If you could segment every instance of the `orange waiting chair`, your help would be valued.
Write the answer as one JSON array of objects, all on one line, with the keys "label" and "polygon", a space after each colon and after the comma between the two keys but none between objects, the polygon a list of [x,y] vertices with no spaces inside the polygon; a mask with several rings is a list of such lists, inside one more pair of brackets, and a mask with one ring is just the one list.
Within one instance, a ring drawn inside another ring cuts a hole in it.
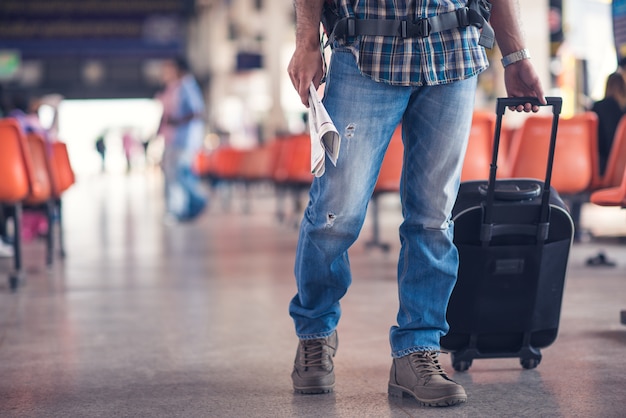
[{"label": "orange waiting chair", "polygon": [[604,174],[602,176],[598,175],[593,188],[595,190],[619,186],[622,180],[622,175],[626,167],[626,116],[621,118],[621,119],[616,130]]},{"label": "orange waiting chair", "polygon": [[263,182],[271,179],[272,173],[274,168],[276,153],[276,139],[267,143],[245,151],[240,171],[241,180],[248,185],[254,183]]},{"label": "orange waiting chair", "polygon": [[44,138],[39,134],[31,132],[26,135],[26,138],[32,166],[32,172],[35,177],[33,180],[30,194],[24,201],[25,208],[37,211],[41,211],[45,214],[48,226],[45,236],[46,240],[46,264],[51,266],[53,259],[54,233],[53,227],[55,208],[53,192],[53,181],[51,167],[52,159],[48,157],[48,152]]},{"label": "orange waiting chair", "polygon": [[231,203],[231,198],[230,187],[234,185],[237,181],[241,180],[241,170],[244,157],[247,151],[227,145],[224,145],[217,148],[204,155],[201,161],[196,160],[197,165],[202,162],[203,166],[196,169],[203,170],[200,175],[204,178],[209,180],[212,186],[217,187],[226,186],[227,193],[223,196],[222,205],[225,209],[230,209]]},{"label": "orange waiting chair", "polygon": [[[597,116],[592,112],[584,112],[569,118],[561,118],[558,124],[557,139],[551,185],[563,196],[571,196],[590,191],[598,164],[597,151]],[[516,178],[524,177],[529,178],[545,178],[546,165],[552,120],[552,116],[536,115],[530,115],[516,132],[512,140],[510,155],[510,176]]]},{"label": "orange waiting chair", "polygon": [[[619,206],[626,209],[626,117],[623,117],[620,122],[616,131],[613,143],[608,158],[606,170],[603,176],[599,176],[594,189],[590,197],[590,201],[595,204],[602,206]],[[605,261],[602,257],[600,260]]]},{"label": "orange waiting chair", "polygon": [[5,216],[12,216],[14,223],[14,235],[13,245],[14,253],[13,257],[14,265],[14,271],[10,273],[9,281],[11,289],[15,290],[21,275],[21,247],[20,243],[22,203],[30,191],[30,180],[29,171],[23,156],[23,141],[20,137],[21,133],[19,126],[15,120],[9,119],[0,119],[0,180],[0,219],[2,230],[5,231],[7,220]]},{"label": "orange waiting chair", "polygon": [[291,143],[290,153],[286,155],[287,161],[286,182],[294,189],[298,190],[308,188],[312,182],[313,178],[311,171],[311,140],[309,134],[294,135],[289,140]]},{"label": "orange waiting chair", "polygon": [[193,172],[201,178],[210,178],[212,173],[213,167],[213,151],[203,150],[196,154],[193,164],[192,168]]},{"label": "orange waiting chair", "polygon": [[215,150],[212,163],[213,167],[212,173],[217,180],[233,181],[238,179],[244,154],[246,153],[243,150],[229,146],[224,146]]},{"label": "orange waiting chair", "polygon": [[213,181],[217,181],[221,180],[228,181],[233,181],[240,178],[240,172],[244,155],[247,151],[233,147],[229,145],[225,145],[209,151],[202,151],[197,154],[193,166],[194,172],[201,177]]},{"label": "orange waiting chair", "polygon": [[3,214],[2,220],[4,228],[6,221],[4,215],[8,215],[13,218],[14,226],[13,248],[14,252],[14,267],[15,271],[10,274],[9,283],[12,290],[16,289],[23,274],[22,269],[21,234],[22,210],[24,205],[37,205],[47,203],[51,196],[51,185],[47,167],[45,145],[40,137],[33,135],[25,136],[18,122],[11,118],[0,119],[0,179],[0,202]]},{"label": "orange waiting chair", "polygon": [[622,179],[619,185],[596,190],[591,195],[590,199],[592,203],[602,206],[619,206],[626,209],[626,170],[623,170]]},{"label": "orange waiting chair", "polygon": [[[55,215],[59,230],[59,237],[60,253],[61,257],[66,257],[65,249],[62,210],[62,194],[70,188],[76,181],[69,156],[66,144],[60,141],[56,141],[51,144],[51,153],[49,157],[49,171],[51,180],[52,192],[52,198],[54,206],[54,211],[53,215]],[[54,218],[51,218],[49,225],[49,230],[53,232]],[[53,239],[53,237],[48,237],[48,239]],[[51,257],[51,253],[48,255]]]},{"label": "orange waiting chair", "polygon": [[[575,226],[575,230],[579,230],[580,208],[583,202],[588,201],[598,169],[597,141],[597,132],[598,120],[596,114],[592,112],[583,112],[568,118],[561,118],[558,123],[557,138],[551,184],[568,204]],[[532,178],[541,179],[545,178],[552,117],[545,115],[532,115],[527,117],[522,125],[515,133],[512,140],[509,158],[510,177],[517,178]]]},{"label": "orange waiting chair", "polygon": [[243,154],[238,176],[245,189],[245,195],[244,210],[247,214],[250,210],[251,192],[253,186],[263,184],[271,180],[274,168],[276,152],[276,141],[274,140],[265,144],[245,150]]}]

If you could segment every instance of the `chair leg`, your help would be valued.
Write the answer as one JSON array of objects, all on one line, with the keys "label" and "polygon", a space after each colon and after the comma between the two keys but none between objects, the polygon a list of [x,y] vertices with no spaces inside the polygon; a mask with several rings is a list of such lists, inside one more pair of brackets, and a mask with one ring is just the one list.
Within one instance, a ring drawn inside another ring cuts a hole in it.
[{"label": "chair leg", "polygon": [[244,195],[242,206],[242,210],[244,214],[249,214],[251,213],[252,187],[253,187],[252,182],[247,180],[243,180],[242,183],[243,183]]},{"label": "chair leg", "polygon": [[56,217],[56,221],[58,225],[59,244],[60,256],[61,258],[65,258],[66,254],[64,236],[63,222],[62,209],[62,201],[59,197],[56,201],[54,206],[53,217]]},{"label": "chair leg", "polygon": [[5,213],[7,209],[6,207],[7,206],[0,203],[0,237],[3,237],[7,235],[7,228],[6,226],[8,217]]},{"label": "chair leg", "polygon": [[284,223],[286,216],[285,204],[286,196],[286,190],[284,184],[275,184],[276,203],[276,207],[275,216],[279,223]]},{"label": "chair leg", "polygon": [[9,281],[10,288],[12,291],[16,291],[22,279],[22,265],[21,242],[22,204],[17,202],[14,206],[13,222],[14,220],[14,237],[13,241],[14,255],[14,271],[10,274]]},{"label": "chair leg", "polygon": [[54,245],[54,218],[55,204],[52,200],[45,203],[45,209],[48,226],[46,234],[46,265],[50,267],[53,263]]}]

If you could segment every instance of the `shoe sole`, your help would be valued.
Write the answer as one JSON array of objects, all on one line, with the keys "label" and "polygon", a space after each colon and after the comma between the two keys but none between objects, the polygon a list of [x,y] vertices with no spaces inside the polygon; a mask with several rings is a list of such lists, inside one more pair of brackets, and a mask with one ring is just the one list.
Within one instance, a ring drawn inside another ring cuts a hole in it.
[{"label": "shoe sole", "polygon": [[400,398],[408,397],[416,400],[421,406],[441,407],[459,405],[457,404],[465,403],[467,399],[467,395],[451,395],[435,399],[426,400],[418,398],[413,392],[400,386],[389,384],[388,391],[389,396]]},{"label": "shoe sole", "polygon": [[306,395],[313,394],[325,394],[333,392],[334,388],[334,384],[333,386],[315,387],[294,387],[294,392],[298,394],[302,394]]}]

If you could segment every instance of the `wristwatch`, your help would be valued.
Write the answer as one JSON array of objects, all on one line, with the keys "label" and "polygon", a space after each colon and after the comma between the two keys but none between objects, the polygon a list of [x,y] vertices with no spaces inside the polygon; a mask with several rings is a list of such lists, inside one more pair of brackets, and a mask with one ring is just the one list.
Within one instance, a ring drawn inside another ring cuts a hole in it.
[{"label": "wristwatch", "polygon": [[527,49],[523,49],[509,54],[503,57],[501,60],[503,67],[506,67],[512,64],[525,59],[530,59],[530,55],[528,50]]}]

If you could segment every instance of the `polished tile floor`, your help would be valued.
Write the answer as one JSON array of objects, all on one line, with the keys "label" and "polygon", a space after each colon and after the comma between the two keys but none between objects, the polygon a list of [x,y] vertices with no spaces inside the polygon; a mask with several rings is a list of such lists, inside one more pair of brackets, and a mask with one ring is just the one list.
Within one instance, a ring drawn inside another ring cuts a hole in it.
[{"label": "polished tile floor", "polygon": [[[334,394],[306,396],[292,394],[290,375],[297,342],[286,307],[295,290],[292,273],[298,215],[290,215],[280,223],[274,215],[278,203],[269,187],[252,189],[248,211],[240,188],[229,193],[226,188],[212,190],[212,206],[195,224],[164,225],[160,177],[150,172],[127,176],[111,174],[82,179],[65,195],[64,206],[67,258],[45,268],[43,242],[26,243],[26,282],[16,293],[11,293],[5,280],[12,264],[0,258],[0,417],[519,417],[626,417],[626,327],[620,323],[619,311],[626,308],[626,245],[617,239],[606,237],[572,247],[559,333],[556,343],[543,350],[543,360],[536,370],[523,370],[516,359],[476,360],[468,372],[453,373],[448,355],[442,361],[453,377],[467,388],[468,403],[450,408],[424,408],[413,401],[389,399],[386,392],[390,360],[387,334],[397,307],[395,268],[399,214],[397,202],[391,197],[382,201],[382,238],[392,244],[389,253],[365,245],[372,232],[370,219],[351,252],[354,283],[343,303],[344,316],[338,330],[341,344],[335,361],[337,382]],[[626,230],[626,212],[585,208],[584,223],[614,234]],[[603,249],[617,267],[587,267],[584,261]]]}]

